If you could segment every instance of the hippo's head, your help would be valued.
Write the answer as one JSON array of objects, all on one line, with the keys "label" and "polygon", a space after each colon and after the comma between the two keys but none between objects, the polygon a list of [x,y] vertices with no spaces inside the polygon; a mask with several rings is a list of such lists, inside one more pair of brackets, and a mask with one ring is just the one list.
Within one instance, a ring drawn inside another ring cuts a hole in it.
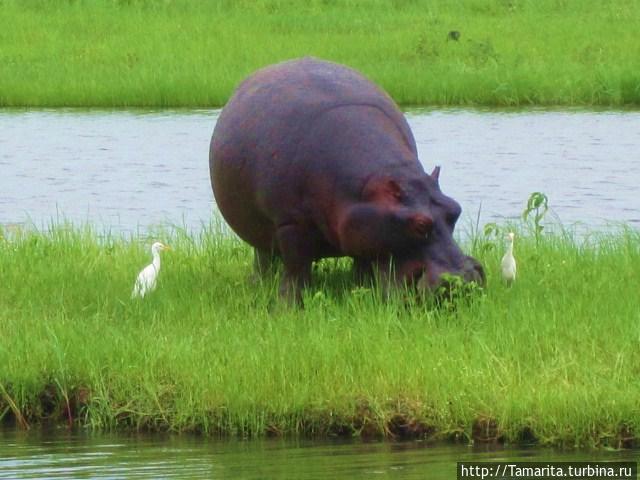
[{"label": "hippo's head", "polygon": [[396,255],[396,274],[399,280],[412,282],[417,280],[417,286],[433,291],[443,287],[449,289],[452,276],[457,276],[465,282],[474,282],[482,286],[486,280],[482,265],[474,258],[463,253],[453,238],[455,225],[461,213],[461,207],[456,201],[442,193],[439,186],[439,176],[440,168],[436,167],[431,175],[425,175],[416,179],[412,179],[402,188],[400,216],[406,218],[409,234],[417,238],[421,236],[419,245],[401,250]]},{"label": "hippo's head", "polygon": [[350,250],[355,257],[386,259],[387,251],[393,259],[396,280],[404,282],[432,291],[449,287],[452,276],[461,278],[465,282],[475,282],[481,285],[485,282],[484,270],[478,261],[462,252],[453,237],[454,228],[462,209],[456,201],[442,193],[438,183],[440,170],[437,166],[430,176],[423,172],[410,178],[394,175],[384,175],[372,177],[366,182],[361,196],[362,202],[352,207],[341,227],[341,240],[346,250]]}]

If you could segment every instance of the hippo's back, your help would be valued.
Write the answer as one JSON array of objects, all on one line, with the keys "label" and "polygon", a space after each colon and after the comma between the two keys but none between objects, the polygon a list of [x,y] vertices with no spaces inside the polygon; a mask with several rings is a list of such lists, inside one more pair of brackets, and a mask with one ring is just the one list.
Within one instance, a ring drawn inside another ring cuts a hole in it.
[{"label": "hippo's back", "polygon": [[[337,177],[349,177],[349,158],[338,165],[326,165],[332,155],[322,154],[309,139],[318,129],[318,120],[328,112],[353,107],[375,112],[396,131],[408,149],[415,153],[415,143],[407,122],[393,101],[386,93],[353,69],[341,65],[312,58],[306,58],[278,64],[259,70],[240,85],[221,113],[213,133],[209,156],[211,180],[215,198],[221,212],[229,224],[242,238],[258,248],[266,248],[273,242],[273,228],[280,220],[277,216],[286,214],[282,206],[303,204],[307,180],[312,174],[317,177],[318,169],[323,167]],[[324,145],[331,143],[345,150],[344,143],[353,141],[345,137],[341,145],[339,136],[332,133],[333,139],[329,142],[324,139]],[[368,122],[366,117],[360,119],[356,113],[358,128],[364,128]],[[350,167],[362,169],[356,162]]]}]

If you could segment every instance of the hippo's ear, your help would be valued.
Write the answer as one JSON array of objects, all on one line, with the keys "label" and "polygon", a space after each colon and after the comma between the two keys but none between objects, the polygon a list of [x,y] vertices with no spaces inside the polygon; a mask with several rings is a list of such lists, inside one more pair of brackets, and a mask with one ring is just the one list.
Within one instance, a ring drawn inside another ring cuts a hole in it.
[{"label": "hippo's ear", "polygon": [[433,170],[430,176],[431,176],[436,183],[440,183],[439,182],[440,166],[436,166]]}]

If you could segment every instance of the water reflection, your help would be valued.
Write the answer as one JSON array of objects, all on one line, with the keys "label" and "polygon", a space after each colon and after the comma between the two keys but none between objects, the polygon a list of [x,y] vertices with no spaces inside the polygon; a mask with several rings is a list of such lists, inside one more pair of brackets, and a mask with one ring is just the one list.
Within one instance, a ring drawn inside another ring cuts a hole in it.
[{"label": "water reflection", "polygon": [[51,433],[0,431],[0,479],[83,478],[196,478],[275,479],[279,478],[314,479],[357,479],[361,478],[444,479],[455,478],[456,461],[583,461],[590,460],[613,461],[634,460],[638,452],[631,451],[560,452],[542,449],[492,449],[485,446],[432,446],[422,442],[390,443],[283,441],[219,441],[200,437],[151,435],[120,436],[108,435],[72,434],[64,431]]},{"label": "water reflection", "polygon": [[[102,111],[25,111],[3,110],[0,115],[0,225],[32,223],[39,227],[59,217],[76,222],[90,222],[102,229],[132,233],[160,224],[176,224],[199,230],[201,222],[208,222],[215,207],[209,182],[208,161],[209,140],[219,111],[106,112]],[[417,141],[420,157],[429,171],[436,164],[442,165],[442,189],[462,203],[467,223],[482,209],[482,222],[519,218],[529,193],[536,191],[546,192],[554,212],[565,225],[580,221],[597,229],[611,222],[625,222],[640,228],[640,204],[635,189],[640,182],[640,163],[636,157],[640,147],[640,112],[580,112],[540,111],[518,112],[414,110],[407,115]]]}]

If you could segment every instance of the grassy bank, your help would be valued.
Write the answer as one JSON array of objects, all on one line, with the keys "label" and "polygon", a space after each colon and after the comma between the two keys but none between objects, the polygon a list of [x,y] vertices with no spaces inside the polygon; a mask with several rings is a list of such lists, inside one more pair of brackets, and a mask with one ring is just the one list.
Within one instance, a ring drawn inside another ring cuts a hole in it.
[{"label": "grassy bank", "polygon": [[49,422],[95,427],[204,432],[229,435],[334,435],[391,436],[576,445],[631,445],[640,435],[640,303],[637,274],[640,269],[640,234],[630,229],[577,242],[567,235],[543,236],[537,244],[531,235],[519,235],[515,244],[521,278],[509,289],[498,278],[502,244],[479,236],[473,247],[489,271],[487,292],[452,308],[435,309],[397,299],[382,302],[375,290],[355,286],[348,275],[348,262],[325,261],[315,272],[316,285],[306,294],[304,310],[286,308],[277,302],[275,284],[249,285],[251,254],[246,246],[211,229],[197,238],[178,233],[163,236],[175,249],[165,254],[159,289],[142,302],[128,299],[136,273],[149,260],[146,243],[98,236],[87,229],[59,227],[45,233],[6,234],[0,242],[0,410],[4,423],[26,426]]},{"label": "grassy bank", "polygon": [[[40,0],[2,0],[0,8],[0,106],[97,106],[104,107],[139,106],[206,107],[223,105],[239,80],[263,65],[309,54],[353,66],[383,86],[399,103],[417,105],[575,105],[640,106],[640,44],[636,38],[640,27],[640,2],[629,0],[349,0],[303,2],[278,0],[196,2],[185,0],[88,0],[66,1]],[[461,33],[457,41],[447,37],[452,30]]]}]

